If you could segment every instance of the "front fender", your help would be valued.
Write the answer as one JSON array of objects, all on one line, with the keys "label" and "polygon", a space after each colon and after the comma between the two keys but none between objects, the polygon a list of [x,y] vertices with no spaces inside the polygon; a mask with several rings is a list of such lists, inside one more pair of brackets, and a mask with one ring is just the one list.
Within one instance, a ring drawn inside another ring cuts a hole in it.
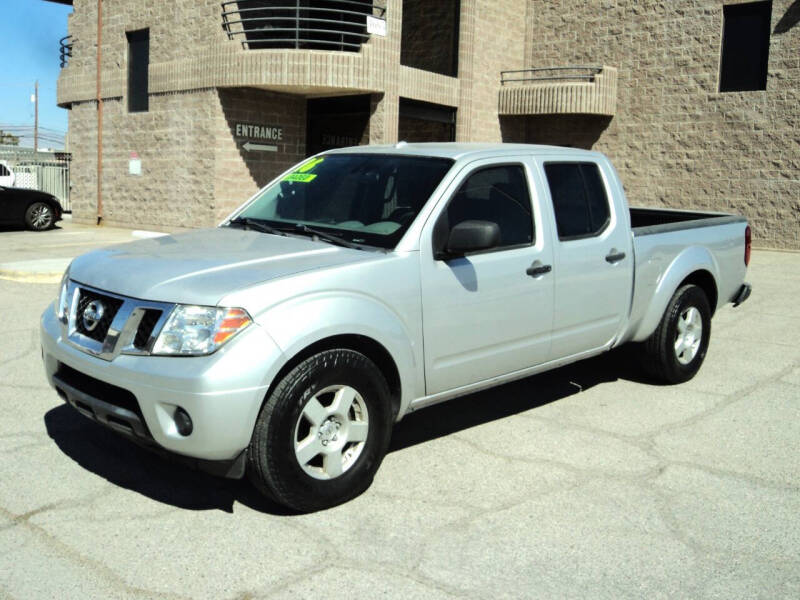
[{"label": "front fender", "polygon": [[632,341],[642,341],[648,338],[656,329],[664,313],[671,298],[682,282],[689,276],[698,271],[705,271],[710,272],[718,288],[719,282],[719,266],[713,255],[707,248],[700,246],[690,246],[681,251],[669,264],[659,276],[653,293],[641,319],[634,329]]},{"label": "front fender", "polygon": [[396,312],[377,298],[352,292],[336,291],[299,296],[271,307],[255,319],[266,329],[282,351],[287,361],[309,346],[324,339],[340,335],[362,335],[379,343],[389,352],[397,367],[401,382],[400,417],[404,414],[412,399],[424,395],[424,377],[421,344],[418,340],[419,335],[415,335]]}]

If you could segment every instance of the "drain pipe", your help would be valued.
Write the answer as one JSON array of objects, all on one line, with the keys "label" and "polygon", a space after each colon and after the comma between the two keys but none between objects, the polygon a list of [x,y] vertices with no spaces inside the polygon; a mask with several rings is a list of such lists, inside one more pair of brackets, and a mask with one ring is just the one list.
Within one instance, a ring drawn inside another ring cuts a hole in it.
[{"label": "drain pipe", "polygon": [[101,223],[103,216],[102,189],[102,151],[103,101],[101,91],[101,72],[102,50],[102,0],[97,0],[97,60],[96,83],[97,119],[97,226]]}]

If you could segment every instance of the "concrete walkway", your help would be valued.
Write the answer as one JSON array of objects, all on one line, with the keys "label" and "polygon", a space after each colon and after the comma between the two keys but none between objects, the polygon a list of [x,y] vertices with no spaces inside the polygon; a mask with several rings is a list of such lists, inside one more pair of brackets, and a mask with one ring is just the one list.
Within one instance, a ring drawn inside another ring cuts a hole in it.
[{"label": "concrete walkway", "polygon": [[65,215],[65,219],[52,230],[42,232],[8,229],[0,229],[0,279],[31,283],[58,283],[67,267],[74,257],[97,248],[132,241],[139,238],[150,237],[164,234],[159,232],[76,224],[72,222],[70,215]]},{"label": "concrete walkway", "polygon": [[[39,317],[56,296],[56,286],[0,280],[0,314],[9,315],[0,357],[0,598],[155,598],[284,599],[337,597],[422,599],[625,598],[800,598],[800,343],[800,254],[754,251],[748,280],[754,284],[753,296],[739,308],[723,307],[715,317],[707,360],[694,380],[678,386],[656,386],[643,378],[631,353],[617,352],[414,413],[395,427],[391,448],[371,488],[360,497],[334,509],[310,515],[291,515],[260,497],[248,483],[217,479],[171,464],[91,422],[63,403],[44,380],[38,335]],[[0,257],[16,263],[76,254],[97,245],[132,239],[128,230],[69,227],[44,234],[0,232]]]}]

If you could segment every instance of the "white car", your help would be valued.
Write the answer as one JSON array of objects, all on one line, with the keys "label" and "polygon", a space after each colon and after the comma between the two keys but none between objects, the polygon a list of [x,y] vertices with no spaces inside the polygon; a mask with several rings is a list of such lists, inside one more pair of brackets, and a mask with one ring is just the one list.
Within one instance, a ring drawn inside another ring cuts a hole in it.
[{"label": "white car", "polygon": [[5,161],[0,161],[0,186],[7,187],[13,187],[15,182],[15,178],[16,178],[14,173]]}]

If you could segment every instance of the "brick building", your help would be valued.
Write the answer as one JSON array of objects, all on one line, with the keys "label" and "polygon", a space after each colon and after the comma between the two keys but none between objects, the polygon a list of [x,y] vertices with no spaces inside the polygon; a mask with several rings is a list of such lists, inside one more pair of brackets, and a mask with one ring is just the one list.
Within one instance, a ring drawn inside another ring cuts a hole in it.
[{"label": "brick building", "polygon": [[521,141],[593,148],[608,154],[617,166],[632,204],[734,211],[749,216],[758,245],[800,249],[800,0],[745,2],[737,0],[596,0],[588,2],[527,0],[51,0],[75,5],[69,20],[69,60],[58,81],[58,104],[69,109],[69,137],[73,160],[74,220],[152,227],[211,226],[286,167],[322,149],[347,145],[409,141]]}]

